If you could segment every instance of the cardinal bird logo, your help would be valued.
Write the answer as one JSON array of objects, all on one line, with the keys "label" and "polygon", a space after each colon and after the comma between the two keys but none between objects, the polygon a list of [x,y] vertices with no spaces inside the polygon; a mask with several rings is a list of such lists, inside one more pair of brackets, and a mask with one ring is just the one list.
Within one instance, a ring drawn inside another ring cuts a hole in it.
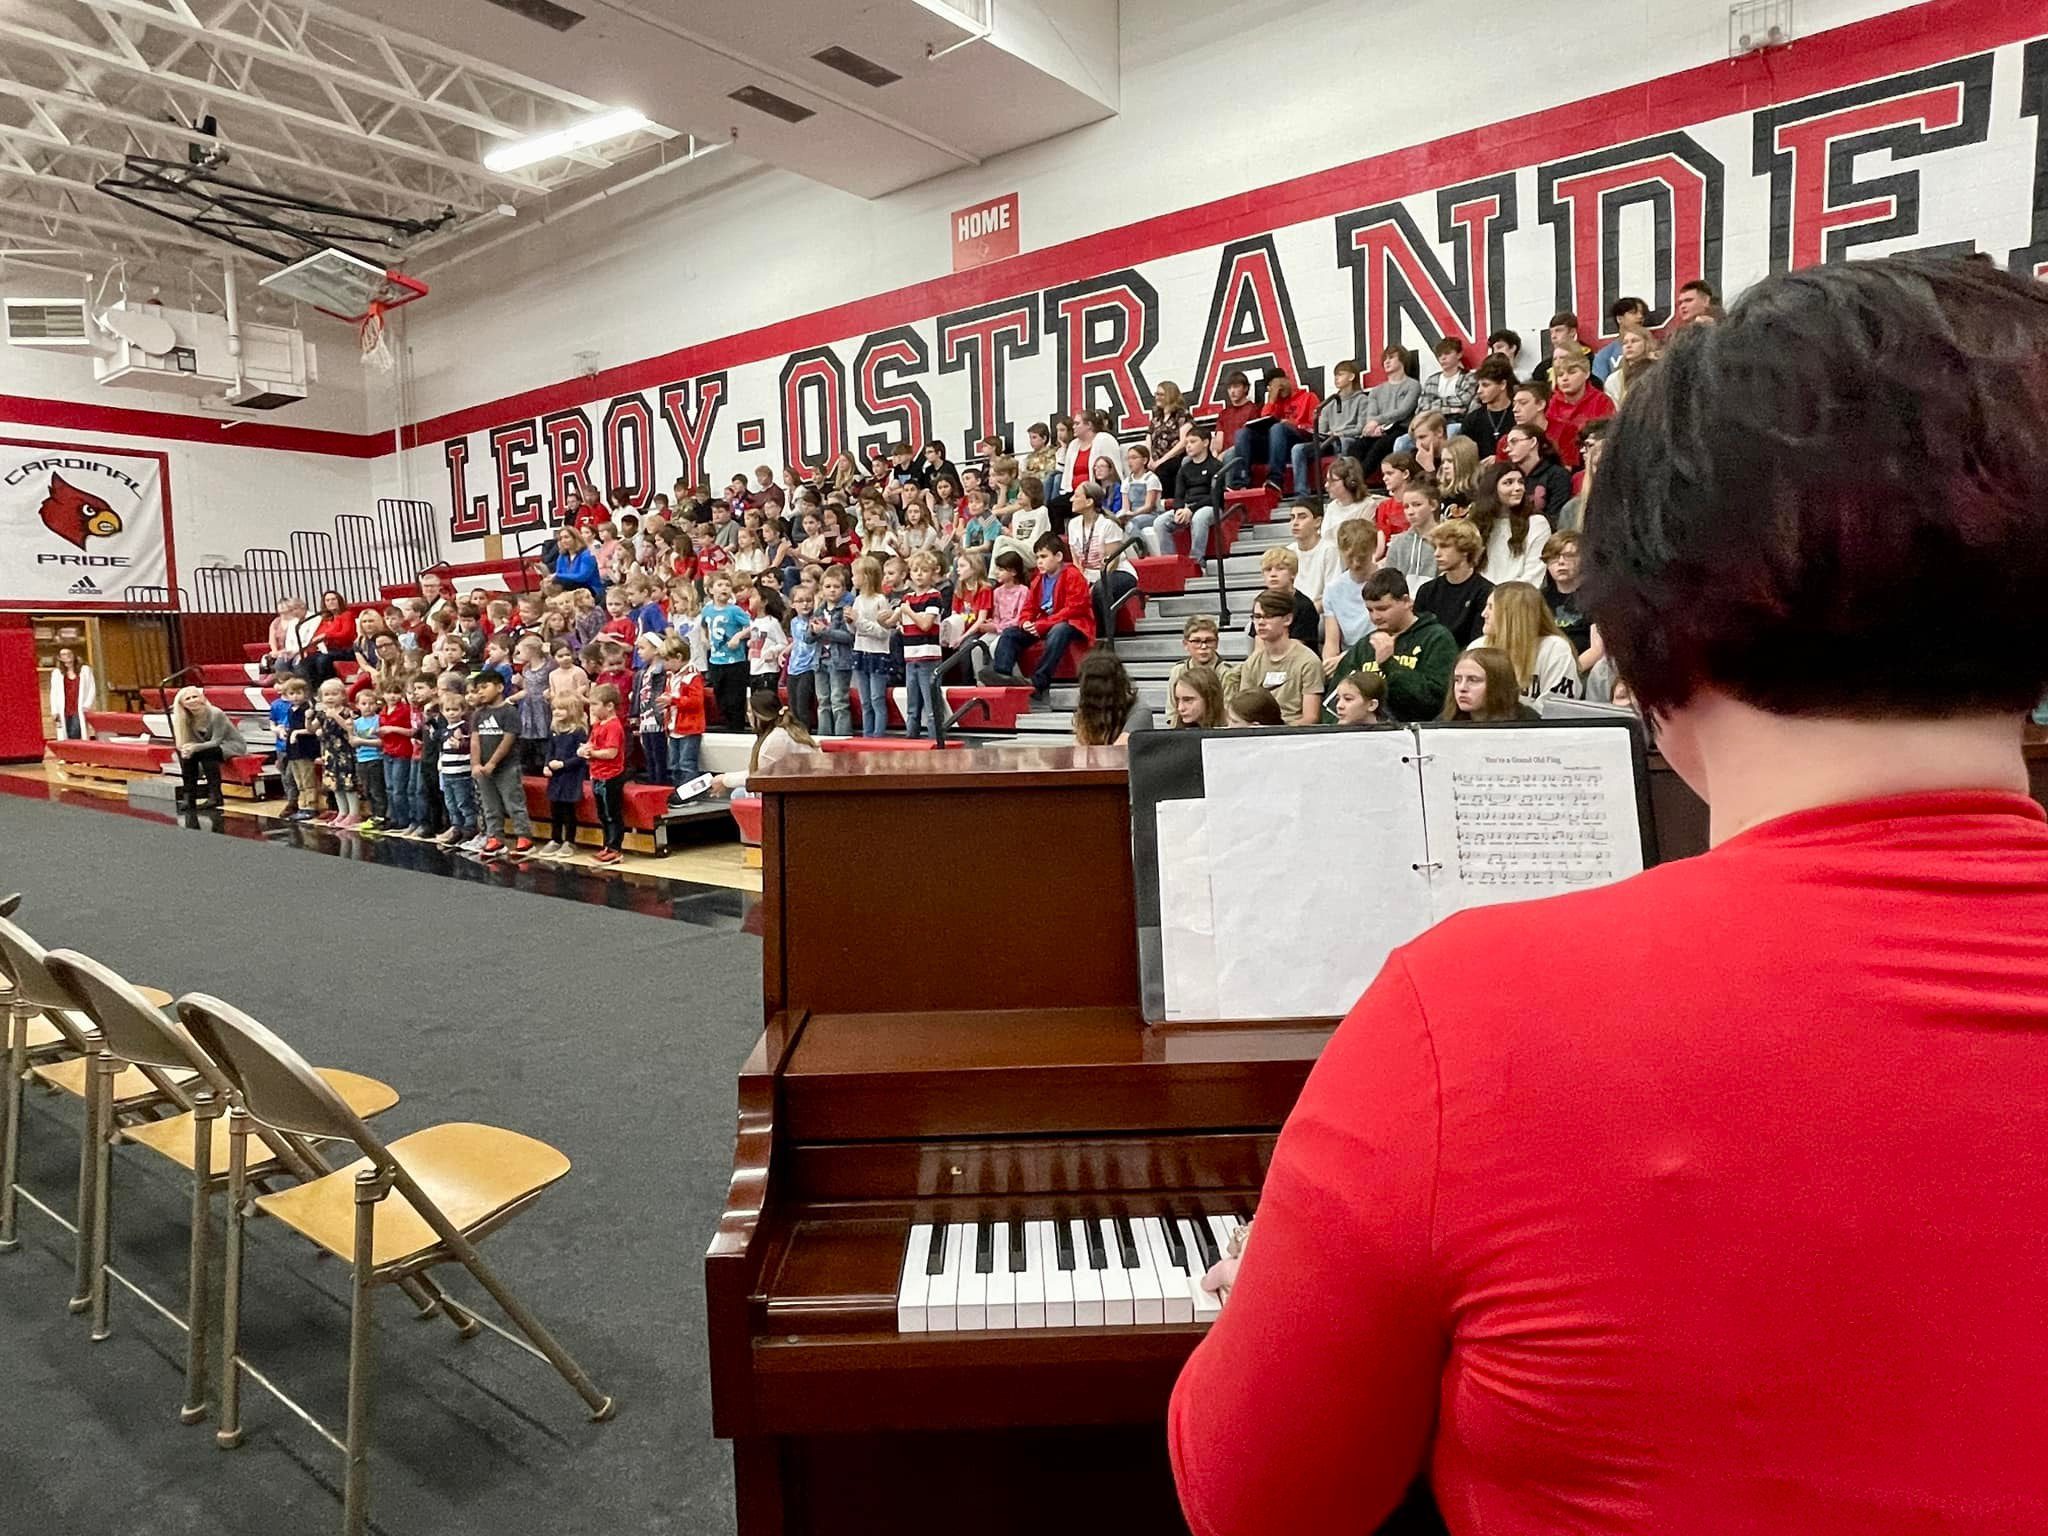
[{"label": "cardinal bird logo", "polygon": [[73,486],[60,475],[53,474],[48,494],[39,511],[40,521],[56,535],[82,550],[91,537],[107,538],[119,534],[124,526],[121,517],[104,499]]}]

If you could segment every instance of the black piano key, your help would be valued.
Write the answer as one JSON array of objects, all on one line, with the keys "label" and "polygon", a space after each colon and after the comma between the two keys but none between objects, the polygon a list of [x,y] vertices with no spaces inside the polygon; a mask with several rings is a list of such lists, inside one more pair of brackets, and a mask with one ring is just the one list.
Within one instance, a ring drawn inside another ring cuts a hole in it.
[{"label": "black piano key", "polygon": [[1020,1218],[1009,1222],[1007,1230],[1008,1246],[1008,1271],[1014,1274],[1024,1272],[1027,1267],[1027,1261],[1024,1220]]},{"label": "black piano key", "polygon": [[1220,1262],[1221,1254],[1205,1216],[1197,1209],[1189,1220],[1189,1225],[1195,1236],[1196,1246],[1205,1270]]},{"label": "black piano key", "polygon": [[1072,1241],[1071,1225],[1064,1219],[1056,1219],[1053,1224],[1055,1239],[1057,1267],[1062,1270],[1071,1271],[1076,1268],[1075,1253]]},{"label": "black piano key", "polygon": [[1132,1269],[1139,1268],[1139,1254],[1135,1235],[1126,1216],[1120,1214],[1114,1217],[1114,1228],[1117,1237],[1122,1267]]},{"label": "black piano key", "polygon": [[1187,1251],[1182,1239],[1178,1220],[1170,1209],[1161,1211],[1158,1219],[1165,1236],[1169,1256],[1173,1264],[1184,1272],[1191,1272]]},{"label": "black piano key", "polygon": [[986,1274],[992,1273],[994,1269],[993,1240],[993,1225],[991,1221],[984,1220],[977,1224],[975,1267],[975,1273]]},{"label": "black piano key", "polygon": [[949,1227],[946,1223],[935,1223],[927,1264],[926,1272],[928,1276],[937,1276],[945,1271],[946,1246]]},{"label": "black piano key", "polygon": [[1098,1222],[1089,1218],[1082,1223],[1089,1264],[1090,1269],[1102,1270],[1107,1268],[1107,1256]]}]

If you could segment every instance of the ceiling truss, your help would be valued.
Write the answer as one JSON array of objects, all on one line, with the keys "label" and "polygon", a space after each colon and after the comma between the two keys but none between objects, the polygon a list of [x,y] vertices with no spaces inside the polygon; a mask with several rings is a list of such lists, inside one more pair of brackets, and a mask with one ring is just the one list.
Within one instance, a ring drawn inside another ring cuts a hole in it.
[{"label": "ceiling truss", "polygon": [[79,270],[188,266],[196,252],[227,258],[229,247],[98,192],[97,182],[120,174],[131,156],[174,161],[217,158],[238,181],[278,194],[338,205],[384,220],[437,226],[451,210],[458,228],[612,169],[675,135],[658,127],[515,173],[490,173],[481,162],[489,148],[583,119],[609,106],[379,27],[308,0],[11,0],[0,8],[0,260],[59,261],[51,252],[69,252]]}]

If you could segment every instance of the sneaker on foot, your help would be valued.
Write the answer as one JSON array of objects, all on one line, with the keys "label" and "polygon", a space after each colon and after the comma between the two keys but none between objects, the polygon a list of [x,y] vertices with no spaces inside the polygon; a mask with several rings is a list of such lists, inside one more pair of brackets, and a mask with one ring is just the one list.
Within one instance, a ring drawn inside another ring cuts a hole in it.
[{"label": "sneaker on foot", "polygon": [[608,848],[599,851],[595,856],[596,862],[608,865],[618,863],[622,857],[618,851]]},{"label": "sneaker on foot", "polygon": [[476,834],[460,845],[462,851],[479,855],[485,851],[487,840],[482,834]]},{"label": "sneaker on foot", "polygon": [[460,841],[459,833],[453,828],[449,828],[433,840],[441,847],[451,847]]},{"label": "sneaker on foot", "polygon": [[484,840],[480,851],[488,856],[500,854],[504,851],[505,845],[500,837],[493,836]]},{"label": "sneaker on foot", "polygon": [[523,856],[530,855],[533,851],[535,846],[531,838],[522,836],[513,843],[511,851],[516,855]]}]

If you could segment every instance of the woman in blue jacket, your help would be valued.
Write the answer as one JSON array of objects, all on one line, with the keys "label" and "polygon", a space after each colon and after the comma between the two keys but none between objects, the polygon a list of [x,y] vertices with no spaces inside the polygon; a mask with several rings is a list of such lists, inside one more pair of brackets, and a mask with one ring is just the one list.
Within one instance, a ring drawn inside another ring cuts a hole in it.
[{"label": "woman in blue jacket", "polygon": [[565,588],[586,588],[601,602],[605,593],[605,586],[599,573],[595,556],[585,548],[574,530],[566,527],[557,533],[557,553],[552,569],[543,568],[543,574],[551,577]]}]

